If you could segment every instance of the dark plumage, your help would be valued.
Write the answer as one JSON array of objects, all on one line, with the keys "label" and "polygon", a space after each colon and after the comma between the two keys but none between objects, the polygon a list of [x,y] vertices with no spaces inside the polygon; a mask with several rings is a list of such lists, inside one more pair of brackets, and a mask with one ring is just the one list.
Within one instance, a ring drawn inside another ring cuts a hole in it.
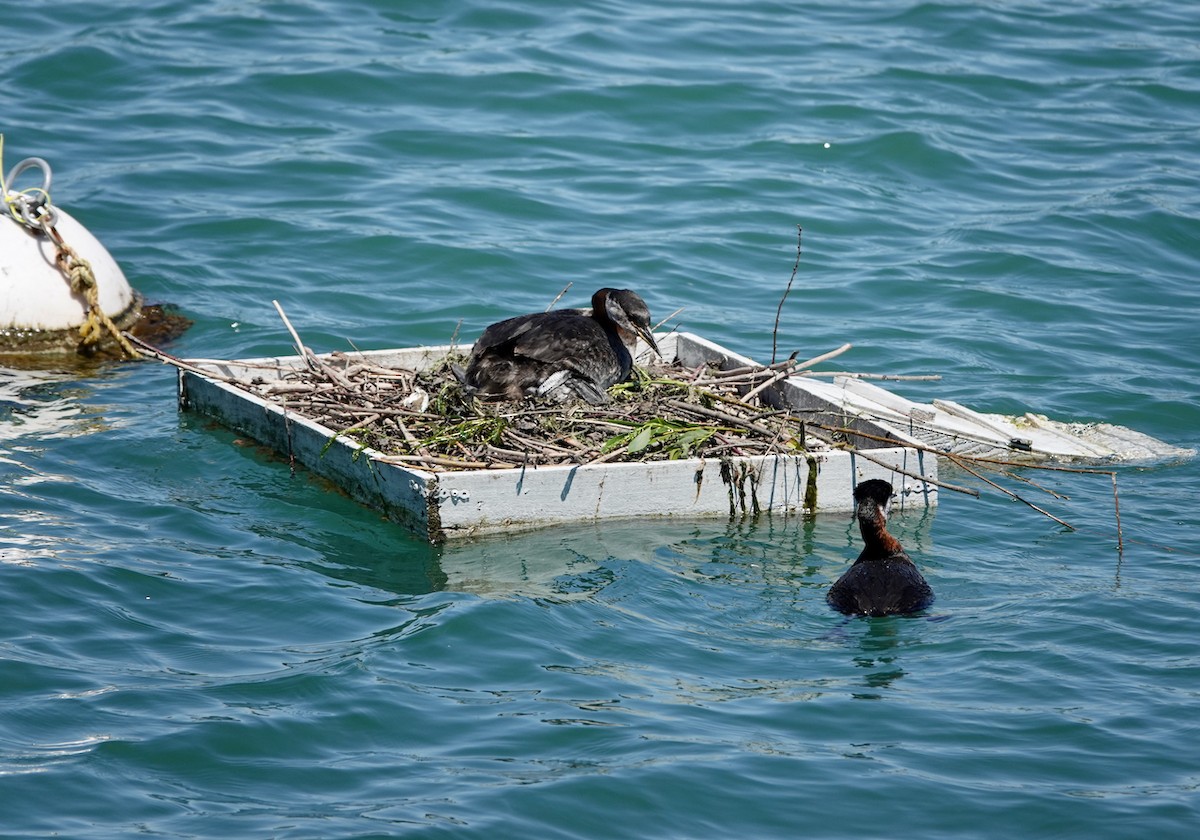
[{"label": "dark plumage", "polygon": [[886,531],[886,521],[893,489],[891,484],[884,480],[874,479],[860,483],[855,489],[856,515],[865,546],[855,562],[828,591],[827,601],[834,609],[847,614],[878,616],[916,612],[928,607],[934,600],[933,591],[906,553],[898,540]]},{"label": "dark plumage", "polygon": [[467,386],[480,396],[509,399],[540,395],[562,400],[578,397],[592,404],[607,402],[606,388],[627,379],[632,367],[632,352],[639,336],[658,352],[651,330],[649,309],[634,291],[602,288],[592,296],[592,310],[565,309],[519,316],[490,325],[474,346],[463,378]]}]

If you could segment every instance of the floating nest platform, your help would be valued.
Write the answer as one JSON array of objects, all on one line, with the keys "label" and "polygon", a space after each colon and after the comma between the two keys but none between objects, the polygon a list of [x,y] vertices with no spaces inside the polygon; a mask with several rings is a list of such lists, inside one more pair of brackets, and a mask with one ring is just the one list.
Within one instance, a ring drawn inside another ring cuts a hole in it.
[{"label": "floating nest platform", "polygon": [[903,499],[923,505],[936,503],[936,457],[886,438],[859,441],[851,448],[830,418],[831,406],[802,405],[789,397],[789,384],[804,365],[793,360],[766,367],[687,332],[658,336],[662,359],[643,351],[632,379],[610,390],[611,402],[602,406],[534,401],[485,402],[466,394],[449,366],[466,360],[460,347],[435,347],[230,361],[178,360],[180,406],[212,417],[299,462],[432,541],[511,529],[618,517],[726,515],[852,509],[852,487],[869,477],[890,480]]}]

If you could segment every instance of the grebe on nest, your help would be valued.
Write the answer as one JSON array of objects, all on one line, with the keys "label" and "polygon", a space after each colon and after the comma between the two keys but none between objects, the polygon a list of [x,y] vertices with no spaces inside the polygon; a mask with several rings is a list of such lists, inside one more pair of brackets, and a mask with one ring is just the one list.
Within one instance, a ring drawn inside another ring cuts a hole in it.
[{"label": "grebe on nest", "polygon": [[593,293],[592,310],[564,309],[513,317],[490,325],[475,344],[462,379],[479,396],[514,400],[537,395],[563,400],[578,397],[594,405],[607,402],[606,388],[625,380],[632,369],[632,352],[639,336],[658,352],[651,330],[649,309],[640,296],[630,290],[603,288]]},{"label": "grebe on nest", "polygon": [[860,483],[855,489],[856,515],[865,546],[857,560],[827,592],[827,601],[834,609],[847,614],[878,616],[916,612],[928,607],[934,600],[933,591],[906,553],[898,540],[886,531],[886,522],[893,489],[891,484],[884,480],[873,479]]}]

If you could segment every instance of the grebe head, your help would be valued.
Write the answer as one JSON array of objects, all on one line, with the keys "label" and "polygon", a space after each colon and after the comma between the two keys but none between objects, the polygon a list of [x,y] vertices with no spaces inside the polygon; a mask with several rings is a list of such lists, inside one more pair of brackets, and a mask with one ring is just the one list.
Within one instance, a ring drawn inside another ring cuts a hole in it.
[{"label": "grebe head", "polygon": [[893,486],[887,481],[880,479],[871,479],[860,483],[854,489],[853,496],[857,506],[857,514],[861,519],[864,515],[870,517],[877,509],[884,522],[886,522],[893,493]]},{"label": "grebe head", "polygon": [[623,289],[602,288],[594,293],[592,298],[593,316],[598,316],[611,322],[622,335],[623,340],[627,335],[631,340],[640,337],[661,357],[660,352],[652,333],[649,309],[641,297],[631,290]]}]

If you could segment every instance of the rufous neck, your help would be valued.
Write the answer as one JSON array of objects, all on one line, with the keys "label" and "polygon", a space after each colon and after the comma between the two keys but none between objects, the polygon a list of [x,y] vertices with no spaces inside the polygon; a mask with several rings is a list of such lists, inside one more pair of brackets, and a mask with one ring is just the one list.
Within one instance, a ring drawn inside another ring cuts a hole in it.
[{"label": "rufous neck", "polygon": [[885,518],[877,505],[859,505],[857,516],[864,544],[871,553],[881,556],[889,556],[903,552],[900,542],[887,531]]}]

